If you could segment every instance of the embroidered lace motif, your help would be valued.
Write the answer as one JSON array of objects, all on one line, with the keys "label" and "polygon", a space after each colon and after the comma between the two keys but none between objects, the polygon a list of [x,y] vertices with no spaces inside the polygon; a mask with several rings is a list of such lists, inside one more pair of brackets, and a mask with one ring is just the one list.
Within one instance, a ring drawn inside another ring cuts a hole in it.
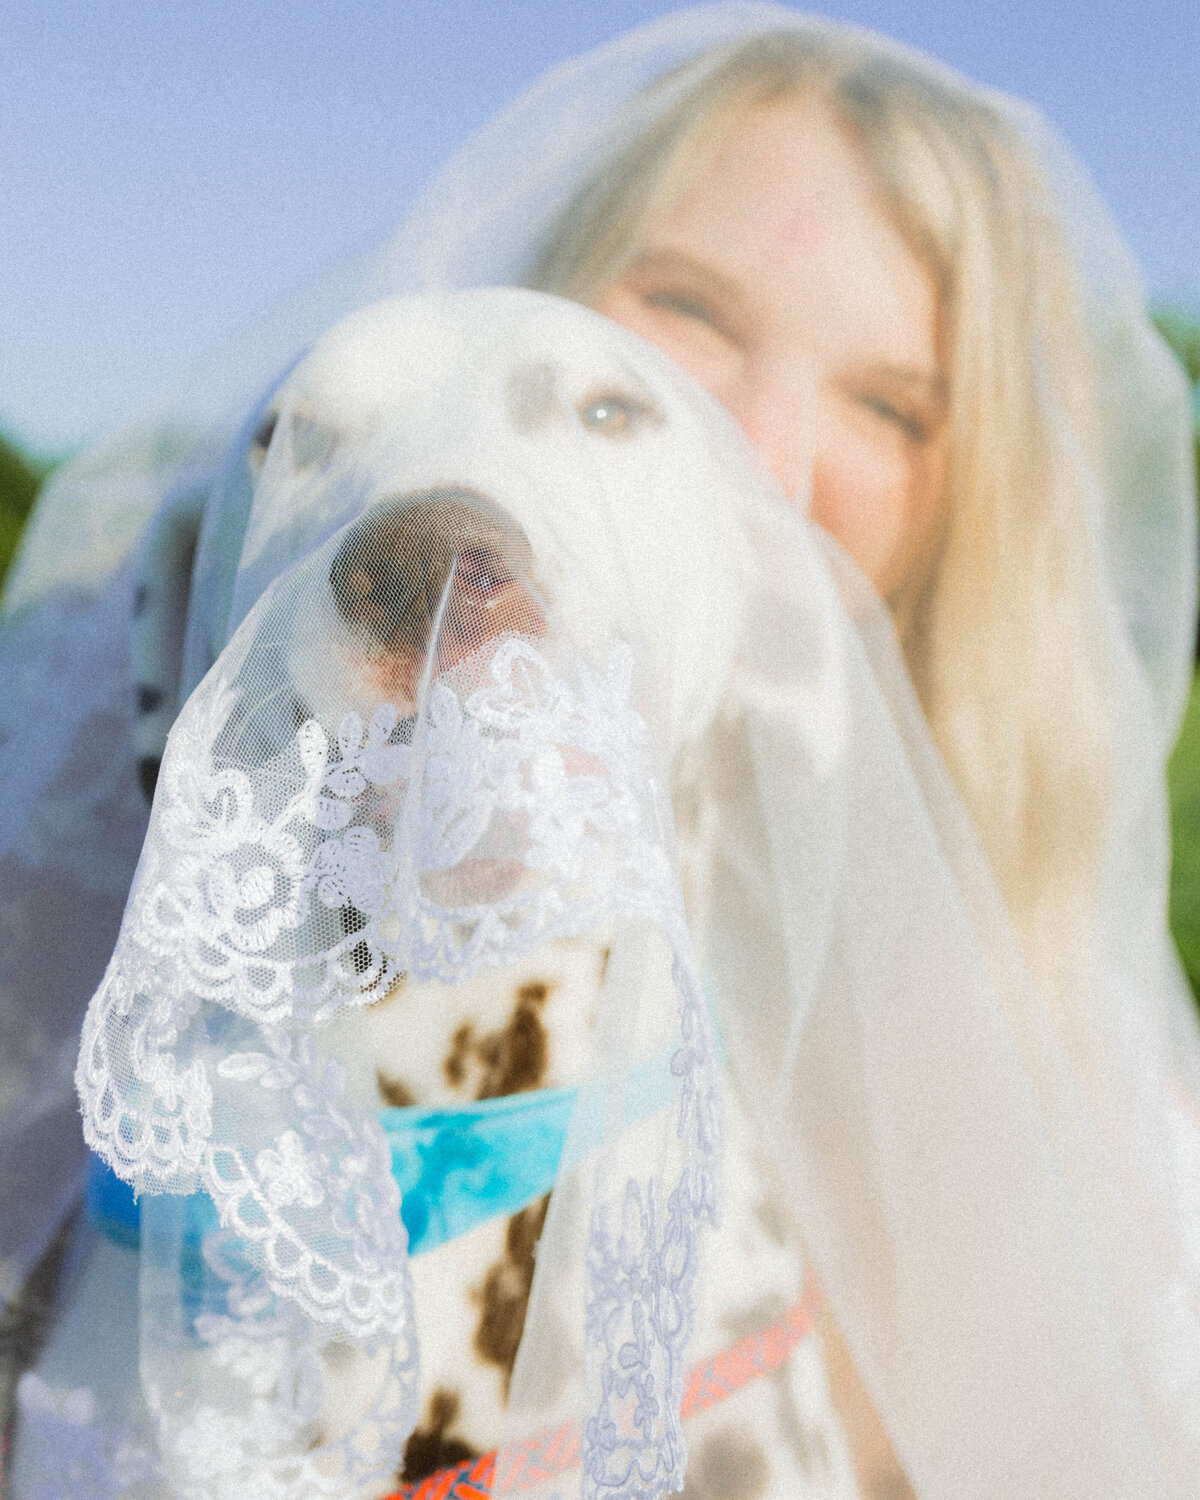
[{"label": "embroidered lace motif", "polygon": [[[493,1452],[436,1473],[384,1496],[381,1500],[487,1500],[498,1474],[506,1491],[536,1490],[581,1462],[580,1429],[570,1424],[556,1431],[540,1435],[500,1455]],[[752,1382],[781,1369],[793,1350],[814,1331],[820,1308],[820,1292],[810,1272],[800,1298],[780,1322],[738,1340],[734,1345],[694,1367],[689,1373],[681,1410],[683,1419],[719,1403]]]},{"label": "embroidered lace motif", "polygon": [[[57,1391],[29,1374],[22,1388],[24,1434],[39,1446],[39,1496],[126,1496],[143,1476],[161,1478],[161,1467],[151,1455],[130,1445],[122,1430],[95,1422],[94,1401],[86,1390]],[[719,1403],[746,1385],[781,1368],[795,1347],[813,1332],[820,1307],[820,1293],[810,1273],[802,1295],[783,1320],[743,1339],[689,1371],[681,1412],[683,1419]],[[503,1453],[501,1482],[517,1491],[536,1488],[581,1462],[579,1427],[571,1425]],[[496,1477],[498,1454],[493,1451],[391,1492],[382,1500],[487,1500]],[[71,1477],[78,1472],[90,1482],[100,1473],[99,1488],[71,1490]],[[95,1467],[95,1453],[111,1464],[107,1471]],[[86,1449],[90,1458],[81,1465],[80,1454]],[[61,1441],[65,1427],[70,1441]]]},{"label": "embroidered lace motif", "polygon": [[23,1467],[32,1482],[30,1490],[42,1500],[132,1500],[136,1497],[157,1494],[165,1476],[161,1461],[144,1447],[133,1441],[124,1425],[99,1420],[94,1396],[87,1388],[64,1390],[49,1385],[31,1370],[22,1376],[18,1386],[19,1432]]},{"label": "embroidered lace motif", "polygon": [[[343,717],[333,742],[317,719],[306,719],[274,754],[249,757],[243,649],[199,688],[171,733],[147,843],[117,950],[86,1018],[77,1075],[88,1144],[140,1192],[209,1192],[256,1288],[229,1295],[230,1317],[195,1324],[219,1364],[286,1347],[312,1355],[317,1334],[391,1346],[384,1413],[372,1412],[363,1454],[347,1439],[345,1471],[370,1472],[416,1423],[417,1365],[404,1234],[384,1131],[341,1104],[341,1067],[317,1060],[308,1030],[339,1009],[375,1001],[403,974],[452,982],[623,917],[654,922],[674,946],[681,1040],[670,1067],[680,1090],[678,1181],[628,1180],[618,1201],[594,1201],[588,1261],[587,1340],[594,1409],[583,1433],[588,1493],[653,1496],[682,1483],[685,1454],[678,1416],[699,1223],[714,1218],[718,1086],[711,1036],[664,836],[647,728],[629,703],[632,656],[618,648],[602,672],[577,659],[562,677],[527,639],[507,637],[494,647],[482,686],[462,692],[448,676],[433,682],[409,743],[391,705]],[[279,1420],[193,1408],[182,1426],[146,1391],[175,1464],[222,1492],[208,1453],[261,1463],[304,1428],[307,1397]],[[312,1461],[271,1460],[272,1495],[318,1494]],[[256,1390],[317,1388],[281,1368],[278,1353],[251,1376]]]}]

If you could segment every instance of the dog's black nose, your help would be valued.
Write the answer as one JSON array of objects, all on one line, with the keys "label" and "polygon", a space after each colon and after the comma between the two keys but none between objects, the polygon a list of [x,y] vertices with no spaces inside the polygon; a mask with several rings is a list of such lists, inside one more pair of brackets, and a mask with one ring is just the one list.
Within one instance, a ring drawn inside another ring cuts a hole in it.
[{"label": "dog's black nose", "polygon": [[443,628],[457,635],[478,634],[478,643],[504,629],[540,633],[544,622],[527,595],[531,556],[528,540],[513,518],[481,492],[459,484],[424,489],[380,501],[350,528],[330,567],[330,585],[340,615],[372,645],[391,653],[423,653],[451,573],[455,576]]}]

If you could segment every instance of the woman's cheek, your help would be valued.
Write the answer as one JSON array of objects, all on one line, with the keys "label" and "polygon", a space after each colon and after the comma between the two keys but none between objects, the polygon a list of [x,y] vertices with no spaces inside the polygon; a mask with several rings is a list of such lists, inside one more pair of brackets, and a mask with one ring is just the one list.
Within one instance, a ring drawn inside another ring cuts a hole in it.
[{"label": "woman's cheek", "polygon": [[874,438],[823,410],[819,412],[811,516],[841,544],[884,597],[888,597],[902,584],[909,565],[907,528],[914,477],[913,464],[902,433],[894,440],[886,430]]}]

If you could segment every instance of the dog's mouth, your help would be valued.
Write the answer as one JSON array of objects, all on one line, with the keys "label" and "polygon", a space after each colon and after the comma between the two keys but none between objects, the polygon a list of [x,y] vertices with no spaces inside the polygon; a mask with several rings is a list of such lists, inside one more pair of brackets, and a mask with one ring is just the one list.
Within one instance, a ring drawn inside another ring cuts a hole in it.
[{"label": "dog's mouth", "polygon": [[547,623],[531,580],[532,554],[526,535],[512,517],[487,496],[464,485],[450,484],[407,493],[380,502],[350,528],[330,567],[329,582],[337,610],[360,644],[363,668],[392,702],[413,702],[431,647],[436,652],[435,671],[449,670],[496,638],[510,633],[541,638]]}]

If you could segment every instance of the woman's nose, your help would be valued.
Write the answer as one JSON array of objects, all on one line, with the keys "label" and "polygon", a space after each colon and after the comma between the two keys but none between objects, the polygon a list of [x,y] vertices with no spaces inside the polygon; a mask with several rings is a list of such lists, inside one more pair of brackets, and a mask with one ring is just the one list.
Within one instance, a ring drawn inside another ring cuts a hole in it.
[{"label": "woman's nose", "polygon": [[736,389],[728,394],[725,402],[789,499],[807,511],[809,505],[814,461],[817,400],[817,376],[814,363],[805,358],[793,358],[785,364],[746,365]]}]

